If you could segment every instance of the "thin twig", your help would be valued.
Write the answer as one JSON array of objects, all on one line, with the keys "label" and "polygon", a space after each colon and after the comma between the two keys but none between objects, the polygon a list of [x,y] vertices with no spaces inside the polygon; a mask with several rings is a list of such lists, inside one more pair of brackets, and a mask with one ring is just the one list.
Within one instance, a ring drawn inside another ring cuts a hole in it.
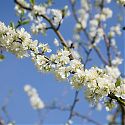
[{"label": "thin twig", "polygon": [[79,91],[76,91],[75,94],[73,102],[71,106],[70,111],[69,117],[67,121],[67,124],[70,125],[69,121],[71,120],[74,115],[74,113],[73,112],[76,105],[78,101],[78,97]]},{"label": "thin twig", "polygon": [[[72,113],[74,117],[77,117],[82,119],[83,121],[84,119],[87,120],[89,122],[90,122],[96,125],[101,125],[101,124],[94,120],[85,115],[80,114],[79,112],[73,111]],[[70,111],[72,109],[69,107],[60,106],[54,105],[47,105],[49,106],[46,105],[45,109],[54,110],[66,111]]]},{"label": "thin twig", "polygon": [[[78,24],[79,23],[81,25],[81,28],[86,37],[89,41],[91,41],[88,34],[85,28],[84,29],[80,21],[79,21],[78,17],[77,17],[76,10],[75,10],[75,2],[73,4],[72,1],[70,0],[71,7],[74,18]],[[99,57],[99,59],[101,59],[101,60],[105,65],[108,65],[108,63],[104,57],[95,45],[93,48],[94,49]],[[85,65],[87,64],[88,61],[89,61],[89,55],[91,54],[91,48],[88,53],[85,54],[87,54],[87,58],[85,62]],[[96,37],[92,39],[94,39],[93,42],[90,43],[93,44],[95,40]],[[102,4],[104,4],[104,1],[102,1]],[[102,7],[102,6],[101,6]],[[102,8],[101,8],[102,9]],[[95,35],[96,36],[96,35]]]},{"label": "thin twig", "polygon": [[116,122],[116,118],[117,118],[120,112],[120,108],[118,106],[116,110],[114,114],[113,112],[113,117],[111,121],[110,121],[108,125],[118,124]]}]

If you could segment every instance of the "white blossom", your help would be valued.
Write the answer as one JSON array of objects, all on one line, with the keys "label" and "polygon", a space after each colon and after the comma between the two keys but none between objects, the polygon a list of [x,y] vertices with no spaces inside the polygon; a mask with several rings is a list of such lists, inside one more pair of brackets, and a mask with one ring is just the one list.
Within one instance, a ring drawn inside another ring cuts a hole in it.
[{"label": "white blossom", "polygon": [[[84,71],[84,66],[79,59],[75,58],[71,60],[70,57],[71,52],[67,50],[64,49],[58,50],[56,54],[52,54],[51,53],[50,58],[43,54],[45,54],[51,52],[51,50],[47,44],[40,43],[36,40],[33,41],[31,38],[31,35],[26,32],[23,28],[15,30],[10,27],[6,27],[4,24],[0,22],[0,45],[8,51],[14,54],[18,57],[23,58],[21,57],[26,57],[31,55],[31,57],[37,68],[41,71],[53,71],[59,80],[60,79],[68,79],[73,87],[77,89],[84,87],[86,88],[86,94],[87,98],[92,100],[92,98],[97,102],[101,99],[109,94],[110,92],[115,94],[119,97],[124,98],[125,93],[124,88],[124,82],[123,82],[118,86],[116,86],[117,81],[121,74],[116,64],[119,64],[123,61],[117,58],[111,62],[115,65],[111,67],[107,66],[103,69],[96,67],[92,67],[89,69],[85,69]],[[31,89],[30,86],[25,86],[25,91],[29,92],[29,95],[32,96],[34,91],[35,94],[36,92],[35,88],[34,90],[33,88],[31,93],[28,91]],[[100,31],[100,35],[101,37],[103,33],[102,29],[98,29]],[[36,98],[31,98],[31,102],[33,103],[35,99]],[[37,104],[33,104],[34,107]],[[94,93],[92,97],[92,95],[93,91]],[[36,100],[39,102],[39,99]]]},{"label": "white blossom", "polygon": [[120,98],[125,99],[125,80],[124,79],[120,79],[122,80],[119,82],[121,82],[119,86],[117,87],[115,91],[115,95],[118,97],[122,97]]},{"label": "white blossom", "polygon": [[42,15],[46,14],[46,7],[42,5],[34,5],[33,8],[33,12],[36,14]]},{"label": "white blossom", "polygon": [[116,35],[121,35],[122,34],[121,29],[121,28],[120,24],[115,25],[117,26],[113,26],[110,28],[109,37],[111,37],[111,38],[115,36]]},{"label": "white blossom", "polygon": [[112,64],[113,66],[117,66],[121,64],[122,64],[123,60],[122,58],[118,57],[116,57],[116,58],[112,60]]},{"label": "white blossom", "polygon": [[89,16],[88,12],[90,8],[89,4],[87,0],[81,0],[81,9],[78,10],[79,18],[79,22],[81,22],[82,28],[86,28],[87,24],[87,19],[88,21]]},{"label": "white blossom", "polygon": [[115,79],[117,79],[120,75],[121,74],[118,68],[119,67],[112,67],[106,66],[106,70],[107,74],[111,76]]},{"label": "white blossom", "polygon": [[54,44],[57,46],[59,46],[59,42],[55,37],[54,42]]},{"label": "white blossom", "polygon": [[31,30],[33,34],[36,34],[40,32],[43,34],[47,33],[46,32],[46,30],[47,26],[46,23],[42,23],[36,24],[33,23],[31,27]]},{"label": "white blossom", "polygon": [[51,8],[50,13],[53,17],[53,21],[52,19],[53,25],[58,26],[61,21],[62,23],[62,11],[57,9],[52,9]]},{"label": "white blossom", "polygon": [[125,5],[125,0],[117,0],[118,3],[122,5]]},{"label": "white blossom", "polygon": [[24,88],[24,90],[28,95],[30,99],[30,102],[33,108],[37,110],[38,108],[38,110],[43,109],[45,105],[44,104],[44,103],[40,98],[38,94],[36,89],[29,85],[25,85]]},{"label": "white blossom", "polygon": [[111,0],[106,0],[106,3],[111,3]]},{"label": "white blossom", "polygon": [[[15,11],[16,9],[17,14],[19,14],[19,15],[23,13],[26,13],[26,10],[21,7],[20,6],[16,4],[15,7]],[[17,0],[20,4],[21,2],[21,5],[25,7],[29,7],[31,5],[24,0]]]}]

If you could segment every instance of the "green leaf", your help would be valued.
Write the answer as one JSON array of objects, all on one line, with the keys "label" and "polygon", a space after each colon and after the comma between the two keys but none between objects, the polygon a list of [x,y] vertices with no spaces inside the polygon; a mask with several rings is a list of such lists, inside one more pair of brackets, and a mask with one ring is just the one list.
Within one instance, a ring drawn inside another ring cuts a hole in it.
[{"label": "green leaf", "polygon": [[48,0],[48,4],[51,5],[53,1],[54,0]]},{"label": "green leaf", "polygon": [[13,22],[10,22],[10,28],[11,26],[14,30],[15,27]]},{"label": "green leaf", "polygon": [[34,5],[35,4],[35,0],[30,0],[30,3]]},{"label": "green leaf", "polygon": [[1,61],[5,59],[5,56],[1,54],[0,55],[0,61]]},{"label": "green leaf", "polygon": [[25,20],[19,23],[22,25],[25,25],[29,23],[31,21],[29,20]]},{"label": "green leaf", "polygon": [[117,87],[121,85],[121,80],[122,79],[118,78],[115,84],[116,88]]}]

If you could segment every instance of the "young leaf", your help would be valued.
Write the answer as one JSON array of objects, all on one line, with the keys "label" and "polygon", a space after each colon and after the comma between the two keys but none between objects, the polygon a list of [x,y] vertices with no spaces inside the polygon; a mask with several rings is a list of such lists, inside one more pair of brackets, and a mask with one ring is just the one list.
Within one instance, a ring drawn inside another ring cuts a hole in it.
[{"label": "young leaf", "polygon": [[30,0],[30,2],[33,6],[35,4],[35,0]]},{"label": "young leaf", "polygon": [[0,55],[0,61],[1,61],[5,59],[5,56],[1,54]]},{"label": "young leaf", "polygon": [[116,87],[120,86],[121,82],[121,80],[122,79],[118,78],[115,84]]},{"label": "young leaf", "polygon": [[31,21],[29,20],[25,20],[19,23],[22,25],[25,25],[29,23]]},{"label": "young leaf", "polygon": [[10,22],[10,28],[11,26],[14,30],[15,27],[13,22]]}]

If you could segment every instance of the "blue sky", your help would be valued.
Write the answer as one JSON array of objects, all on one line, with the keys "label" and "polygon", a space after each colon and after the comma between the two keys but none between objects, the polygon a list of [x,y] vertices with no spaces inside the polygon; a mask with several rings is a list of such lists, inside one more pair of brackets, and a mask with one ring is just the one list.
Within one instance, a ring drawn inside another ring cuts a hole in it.
[{"label": "blue sky", "polygon": [[[73,100],[75,90],[72,89],[70,85],[66,82],[61,82],[56,80],[55,76],[52,74],[41,73],[37,71],[34,65],[31,61],[30,59],[18,59],[13,55],[9,53],[4,53],[6,57],[6,59],[2,62],[0,62],[0,71],[1,69],[0,76],[0,106],[2,106],[4,101],[10,90],[11,92],[12,90],[12,95],[9,100],[7,107],[8,112],[11,119],[16,121],[17,125],[32,124],[38,121],[38,113],[30,107],[29,99],[26,94],[23,90],[24,85],[26,84],[30,84],[37,89],[39,93],[41,98],[43,99],[46,104],[50,103],[54,100],[57,100],[61,105],[61,103],[66,104],[71,104]],[[0,9],[0,21],[3,21],[7,25],[12,21],[16,22],[19,18],[15,16],[14,5],[13,1],[7,0],[1,0]],[[65,123],[68,117],[69,113],[70,112],[62,112],[55,110],[56,111],[51,111],[46,115],[44,123],[53,124]],[[67,17],[69,18],[66,18],[60,30],[65,39],[67,40],[72,38],[72,34],[73,26],[75,22],[72,17]],[[76,107],[76,111],[77,110],[84,114],[87,114],[88,110],[88,103],[84,99],[83,91],[81,91],[79,96],[80,100],[80,101]],[[45,43],[49,43],[52,49],[53,47],[53,41],[56,36],[52,31],[48,31],[47,36],[48,37],[38,36],[39,40]],[[97,119],[97,121],[101,121],[101,123],[105,123],[106,121],[106,113],[105,108],[104,110],[100,112],[98,111],[94,111],[91,117],[94,119]],[[70,3],[66,1],[68,0],[63,0],[61,1],[55,0],[55,8],[63,8],[64,4],[65,5]],[[121,38],[117,38],[118,42],[119,49],[121,50],[123,58],[124,56],[124,41],[123,37]],[[114,8],[115,12],[115,13],[119,12],[123,13],[123,11],[119,11],[119,8],[114,6],[114,4],[109,7]],[[97,64],[98,66],[100,62],[94,53],[95,60],[93,64],[89,64],[92,65]],[[116,23],[116,19],[108,22],[108,26],[112,25]],[[73,123],[80,123],[80,120],[75,118]],[[120,68],[123,73],[124,71],[124,65],[121,65]],[[5,114],[2,113],[2,118],[7,119],[5,115]],[[37,38],[37,36],[33,36],[33,38]],[[29,31],[29,29],[25,28]]]}]

